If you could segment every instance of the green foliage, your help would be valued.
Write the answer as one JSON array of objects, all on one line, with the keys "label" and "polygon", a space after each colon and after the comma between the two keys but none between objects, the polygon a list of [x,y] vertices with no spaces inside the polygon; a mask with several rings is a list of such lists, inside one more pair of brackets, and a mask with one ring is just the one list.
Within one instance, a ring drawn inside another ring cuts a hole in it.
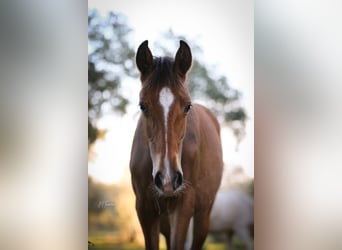
[{"label": "green foliage", "polygon": [[174,34],[171,29],[160,36],[158,43],[154,45],[163,55],[174,56],[173,54],[179,48],[179,40],[185,40],[190,46],[192,50],[193,58],[192,66],[187,79],[188,88],[193,99],[197,99],[205,102],[206,106],[215,113],[222,123],[228,125],[232,130],[238,142],[239,143],[244,136],[245,130],[245,123],[247,119],[247,115],[245,109],[241,106],[240,101],[242,93],[230,86],[229,81],[226,76],[217,73],[212,66],[208,65],[200,59],[204,57],[201,49],[196,42],[186,38],[183,36]]},{"label": "green foliage", "polygon": [[238,141],[242,139],[244,134],[245,124],[247,117],[245,109],[241,107],[239,101],[241,97],[241,93],[237,90],[229,86],[227,78],[224,76],[215,76],[206,68],[204,64],[195,59],[194,59],[192,68],[189,77],[188,84],[191,95],[195,98],[201,99],[206,102],[206,106],[210,109],[224,122],[233,129],[233,131]]},{"label": "green foliage", "polygon": [[[121,89],[121,84],[125,77],[138,77],[137,71],[135,65],[135,52],[136,48],[132,48],[129,42],[130,34],[131,29],[128,26],[124,17],[120,14],[111,12],[104,18],[100,17],[98,13],[94,10],[88,11],[88,120],[88,139],[89,145],[98,138],[99,132],[96,128],[94,121],[100,117],[107,111],[113,110],[124,114],[129,103],[129,98],[123,95]],[[200,48],[196,42],[190,40],[183,36],[177,35],[170,30],[162,34],[155,47],[159,50],[160,55],[174,56],[175,52],[178,48],[180,39],[187,41],[192,49],[193,57],[193,62],[191,70],[188,77],[188,86],[192,98],[200,100],[206,103],[206,106],[216,114],[222,122],[231,127],[236,137],[238,142],[243,138],[245,129],[245,122],[247,118],[245,110],[240,104],[241,93],[237,90],[231,87],[228,80],[225,76],[217,74],[213,69],[204,62],[200,60],[203,56]]]},{"label": "green foliage", "polygon": [[105,113],[109,111],[114,110],[121,113],[125,113],[129,101],[127,96],[123,96],[120,90],[122,79],[126,76],[136,76],[133,63],[135,52],[129,44],[129,34],[131,30],[127,25],[124,17],[119,14],[111,12],[103,19],[95,9],[88,12],[88,143],[89,145],[97,139],[98,132],[95,126],[95,121]]}]

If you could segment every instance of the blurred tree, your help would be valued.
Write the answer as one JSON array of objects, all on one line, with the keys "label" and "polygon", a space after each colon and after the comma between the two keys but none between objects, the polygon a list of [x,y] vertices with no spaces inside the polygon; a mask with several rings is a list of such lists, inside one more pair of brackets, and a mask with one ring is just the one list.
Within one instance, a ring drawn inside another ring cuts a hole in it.
[{"label": "blurred tree", "polygon": [[[89,145],[101,136],[96,127],[95,122],[106,110],[114,110],[124,114],[129,103],[129,98],[122,95],[120,88],[122,79],[127,76],[138,77],[138,73],[135,66],[135,48],[132,48],[128,42],[131,29],[127,26],[126,21],[121,14],[111,12],[104,18],[100,17],[96,10],[89,10],[88,15],[88,114],[88,141]],[[202,56],[200,47],[194,41],[190,41],[183,36],[176,35],[170,30],[163,34],[155,47],[160,50],[162,55],[166,55],[173,56],[179,45],[180,38],[187,41],[192,49],[193,57],[193,64],[188,79],[189,90],[192,97],[198,99],[203,100],[206,104],[219,118],[221,122],[229,126],[233,131],[239,144],[244,135],[247,116],[245,110],[240,104],[241,94],[239,91],[231,87],[226,77],[222,75],[217,75],[212,68],[200,60]]]},{"label": "blurred tree", "polygon": [[225,166],[225,170],[224,174],[222,178],[221,188],[226,189],[239,189],[251,195],[252,197],[254,194],[254,178],[247,175],[245,171],[242,166],[235,166],[233,167]]},{"label": "blurred tree", "polygon": [[136,52],[130,46],[128,41],[131,29],[127,26],[125,18],[119,14],[111,12],[104,18],[100,16],[96,10],[89,10],[88,15],[88,146],[96,140],[101,135],[94,122],[105,113],[113,109],[118,112],[125,113],[127,104],[129,103],[128,97],[122,95],[120,90],[122,78],[126,76],[133,76],[138,74],[134,70],[133,60]]},{"label": "blurred tree", "polygon": [[195,98],[204,101],[207,107],[215,113],[222,123],[228,125],[233,131],[238,144],[245,135],[245,123],[247,119],[247,115],[245,110],[241,105],[240,101],[242,94],[237,90],[231,87],[226,76],[220,75],[215,72],[213,68],[208,65],[199,59],[204,57],[201,49],[196,42],[180,35],[177,35],[170,29],[162,35],[158,40],[158,44],[154,45],[162,52],[161,54],[173,57],[175,52],[179,46],[179,40],[185,40],[191,47],[193,58],[192,66],[188,76],[188,87],[192,98]]}]

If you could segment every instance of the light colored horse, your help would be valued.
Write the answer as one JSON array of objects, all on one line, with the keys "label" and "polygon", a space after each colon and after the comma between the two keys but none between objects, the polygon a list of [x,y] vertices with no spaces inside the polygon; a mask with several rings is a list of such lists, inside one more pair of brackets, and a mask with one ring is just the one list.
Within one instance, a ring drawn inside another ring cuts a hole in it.
[{"label": "light colored horse", "polygon": [[[215,201],[211,212],[209,232],[213,234],[221,233],[225,233],[227,237],[227,249],[233,250],[232,237],[234,233],[239,237],[245,246],[247,250],[253,250],[253,244],[250,233],[250,229],[254,224],[254,209],[253,200],[245,193],[239,190],[233,190],[220,191],[217,193]],[[192,234],[191,234],[193,225],[191,221],[189,228],[187,240],[185,249],[188,249],[192,238]]]}]

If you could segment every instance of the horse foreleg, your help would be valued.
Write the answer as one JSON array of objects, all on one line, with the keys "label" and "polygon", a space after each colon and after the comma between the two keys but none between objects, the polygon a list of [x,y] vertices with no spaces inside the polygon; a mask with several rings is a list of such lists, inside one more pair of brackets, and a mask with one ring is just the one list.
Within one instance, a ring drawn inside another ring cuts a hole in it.
[{"label": "horse foreleg", "polygon": [[193,240],[191,250],[197,250],[201,249],[208,234],[209,226],[209,217],[210,213],[211,212],[208,210],[198,212],[194,215],[193,234]]},{"label": "horse foreleg", "polygon": [[170,250],[170,226],[169,219],[166,215],[162,215],[160,219],[160,232],[164,235],[167,247],[167,250]]},{"label": "horse foreleg", "polygon": [[184,247],[190,220],[193,214],[194,197],[189,189],[188,192],[181,197],[179,199],[174,207],[173,211],[169,213],[170,231],[171,235],[170,250],[184,250]]},{"label": "horse foreleg", "polygon": [[145,249],[148,250],[159,250],[159,216],[149,207],[143,204],[143,202],[137,202],[136,205],[137,212],[139,220],[140,223],[143,231],[145,242]]},{"label": "horse foreleg", "polygon": [[189,250],[191,249],[191,245],[193,240],[193,218],[191,218],[188,228],[186,239],[185,246],[185,250]]},{"label": "horse foreleg", "polygon": [[184,250],[185,242],[187,234],[189,222],[191,217],[191,213],[185,213],[178,210],[173,213],[168,216],[170,216],[171,236],[171,240],[170,249],[173,250]]}]

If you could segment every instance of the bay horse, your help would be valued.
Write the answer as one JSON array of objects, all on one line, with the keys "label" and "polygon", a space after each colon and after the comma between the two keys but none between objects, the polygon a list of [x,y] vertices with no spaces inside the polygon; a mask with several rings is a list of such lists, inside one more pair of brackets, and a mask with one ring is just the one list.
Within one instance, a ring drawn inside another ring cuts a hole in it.
[{"label": "bay horse", "polygon": [[130,168],[132,185],[136,198],[136,210],[144,236],[146,250],[159,250],[159,235],[160,231],[165,237],[168,250],[183,250],[190,218],[194,218],[193,240],[191,250],[201,249],[208,233],[209,217],[216,193],[221,183],[223,165],[219,123],[213,114],[206,108],[200,105],[192,104],[186,84],[186,77],[192,63],[192,56],[190,48],[184,41],[180,41],[180,45],[174,59],[169,57],[153,57],[148,45],[148,41],[144,41],[138,48],[136,56],[136,63],[140,73],[141,88],[140,95],[140,104],[141,114],[136,128],[131,151]]}]

